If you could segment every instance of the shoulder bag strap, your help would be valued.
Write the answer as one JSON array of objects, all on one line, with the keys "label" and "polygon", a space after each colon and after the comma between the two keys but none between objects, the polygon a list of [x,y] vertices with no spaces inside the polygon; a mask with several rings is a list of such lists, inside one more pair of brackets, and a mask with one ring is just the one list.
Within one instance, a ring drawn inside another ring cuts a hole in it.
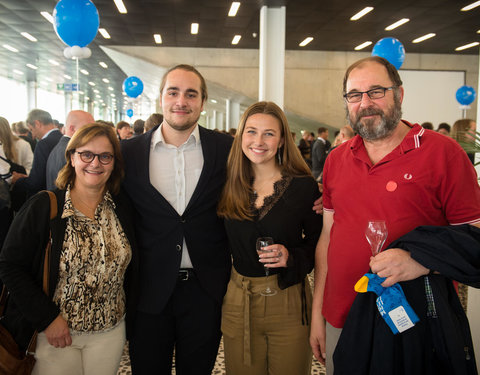
[{"label": "shoulder bag strap", "polygon": [[[48,297],[49,293],[49,266],[51,249],[52,241],[51,230],[50,228],[49,239],[46,246],[45,253],[43,273],[43,290]],[[48,193],[50,202],[50,220],[53,220],[57,215],[57,201],[56,197],[54,193],[50,191],[45,191]],[[35,331],[31,339],[27,349],[27,354],[34,354],[36,347],[36,340],[38,332]]]}]

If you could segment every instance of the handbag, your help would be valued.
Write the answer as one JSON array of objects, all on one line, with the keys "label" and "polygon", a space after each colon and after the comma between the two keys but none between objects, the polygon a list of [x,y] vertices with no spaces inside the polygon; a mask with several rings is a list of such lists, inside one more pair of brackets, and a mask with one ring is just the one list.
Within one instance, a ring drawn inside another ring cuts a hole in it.
[{"label": "handbag", "polygon": [[[27,196],[26,192],[20,190],[15,188],[15,184],[10,188],[9,186],[9,197],[8,202],[4,200],[4,207],[9,207],[15,212],[19,211],[21,207],[26,201],[28,196]],[[23,166],[12,161],[11,160],[0,155],[0,159],[4,160],[6,162],[10,165],[9,173],[8,178],[14,172],[22,174],[27,174],[26,170]],[[4,193],[5,195],[5,187],[2,187]],[[5,178],[8,176],[2,176]],[[6,186],[8,187],[8,183]]]},{"label": "handbag", "polygon": [[[35,331],[25,352],[21,351],[11,334],[1,323],[7,303],[8,292],[4,284],[0,298],[0,375],[29,375],[32,371],[36,360],[34,356],[36,347],[37,331]],[[50,230],[49,239],[46,246],[45,253],[43,275],[43,291],[48,296],[49,261],[50,257],[52,239]],[[57,201],[54,193],[47,191],[50,199],[50,221],[57,216]]]}]

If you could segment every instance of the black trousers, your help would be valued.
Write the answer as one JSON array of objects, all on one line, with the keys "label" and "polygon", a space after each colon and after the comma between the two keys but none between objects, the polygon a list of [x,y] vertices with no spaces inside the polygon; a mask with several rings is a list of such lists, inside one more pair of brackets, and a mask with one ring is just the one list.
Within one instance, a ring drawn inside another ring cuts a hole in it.
[{"label": "black trousers", "polygon": [[133,375],[170,375],[172,368],[172,355],[175,348],[175,367],[177,375],[210,375],[214,367],[221,336],[220,324],[221,320],[221,304],[208,295],[194,276],[186,280],[179,280],[171,297],[163,311],[158,314],[153,314],[137,311],[133,331],[129,343],[129,349]]}]

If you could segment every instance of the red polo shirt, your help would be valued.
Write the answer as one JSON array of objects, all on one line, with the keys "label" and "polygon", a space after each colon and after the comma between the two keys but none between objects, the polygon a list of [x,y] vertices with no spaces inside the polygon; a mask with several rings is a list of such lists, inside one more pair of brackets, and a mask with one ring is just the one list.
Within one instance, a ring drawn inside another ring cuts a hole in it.
[{"label": "red polo shirt", "polygon": [[328,252],[328,270],[324,294],[323,315],[330,324],[338,328],[343,327],[346,317],[355,297],[354,285],[362,275],[368,272],[371,250],[364,233],[368,221],[374,219],[385,220],[388,228],[388,237],[383,247],[420,225],[440,225],[474,223],[480,221],[480,189],[478,185],[476,172],[463,149],[452,139],[432,131],[424,129],[417,124],[412,125],[404,121],[411,129],[400,145],[376,164],[372,165],[361,137],[357,136],[333,150],[326,160],[323,178],[324,187],[323,198],[324,210],[334,211],[334,223],[331,231]]}]

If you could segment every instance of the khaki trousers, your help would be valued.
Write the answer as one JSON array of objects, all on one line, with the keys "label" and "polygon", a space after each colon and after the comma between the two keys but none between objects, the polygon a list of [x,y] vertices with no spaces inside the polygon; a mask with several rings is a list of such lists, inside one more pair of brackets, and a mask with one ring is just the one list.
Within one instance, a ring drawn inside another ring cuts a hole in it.
[{"label": "khaki trousers", "polygon": [[[308,280],[305,280],[306,310],[308,318],[308,326],[306,320],[302,325],[302,305],[301,284],[294,285],[284,290],[279,289],[276,276],[248,278],[240,275],[233,269],[232,274],[222,308],[222,328],[224,343],[226,375],[293,375],[308,375],[311,370],[312,356],[309,340],[311,305],[312,296]],[[277,290],[277,294],[273,296],[263,296],[258,293],[268,286]]]}]

